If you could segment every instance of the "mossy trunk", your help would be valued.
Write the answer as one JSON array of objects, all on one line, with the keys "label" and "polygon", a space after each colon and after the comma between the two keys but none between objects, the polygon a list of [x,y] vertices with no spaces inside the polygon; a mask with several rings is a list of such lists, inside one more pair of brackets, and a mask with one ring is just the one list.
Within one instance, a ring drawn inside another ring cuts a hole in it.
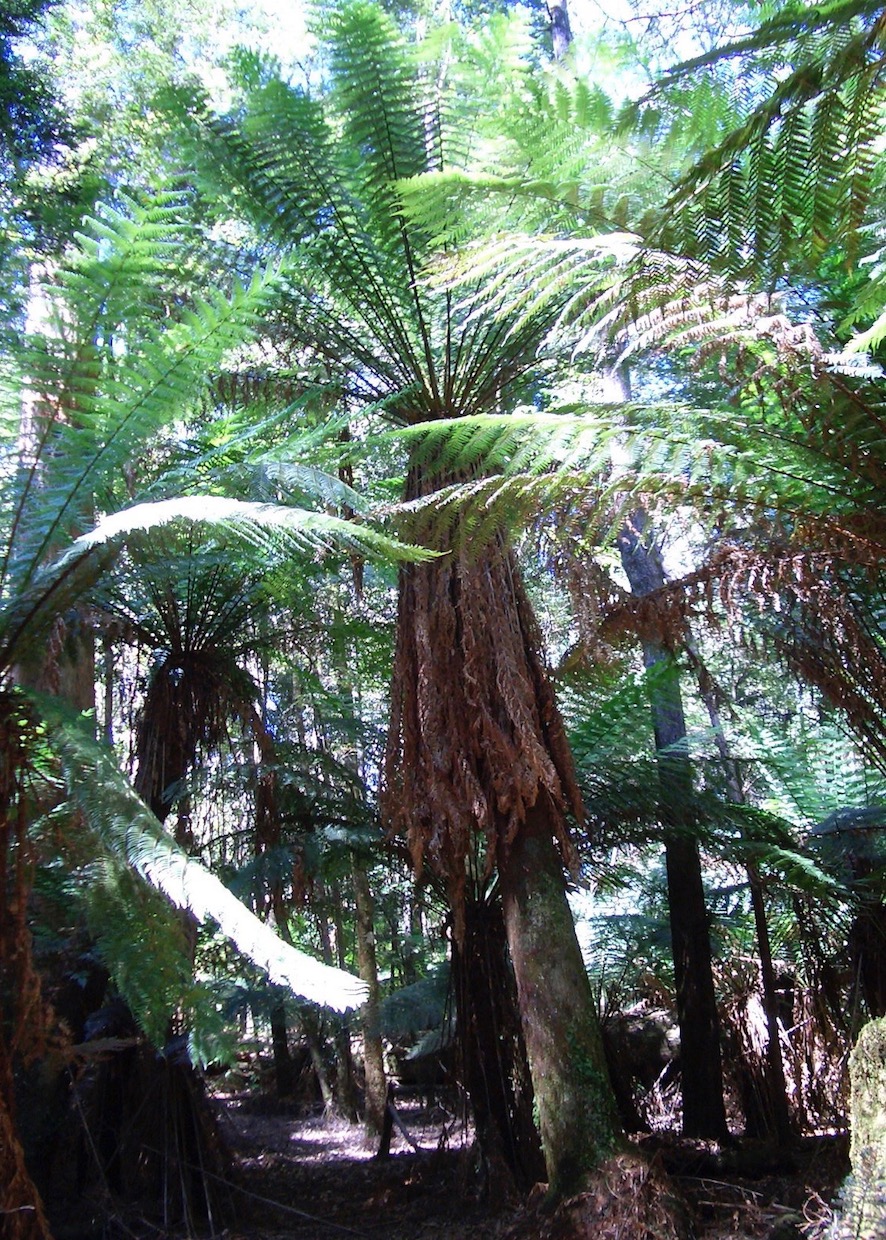
[{"label": "mossy trunk", "polygon": [[596,1007],[582,958],[567,897],[562,864],[545,806],[536,804],[500,866],[503,908],[507,938],[515,973],[521,1017],[535,1096],[535,1107],[552,1197],[562,1197],[582,1189],[591,1173],[626,1143],[608,1073]]},{"label": "mossy trunk", "polygon": [[870,1022],[862,1029],[850,1059],[851,1105],[851,1162],[852,1172],[846,1195],[846,1207],[851,1235],[859,1240],[873,1240],[886,1234],[886,1016]]},{"label": "mossy trunk", "polygon": [[384,1066],[384,1055],[380,1029],[380,1006],[381,994],[378,975],[374,923],[374,903],[365,867],[355,856],[352,860],[352,870],[356,910],[356,938],[359,974],[368,987],[368,996],[362,1012],[363,1030],[365,1093],[364,1120],[367,1136],[376,1137],[381,1135],[384,1124],[387,1096],[387,1084]]}]

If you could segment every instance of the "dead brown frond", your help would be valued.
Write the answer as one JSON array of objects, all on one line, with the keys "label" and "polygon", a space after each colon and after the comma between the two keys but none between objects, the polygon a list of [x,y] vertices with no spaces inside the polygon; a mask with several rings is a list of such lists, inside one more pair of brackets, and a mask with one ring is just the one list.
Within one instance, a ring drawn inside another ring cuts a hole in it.
[{"label": "dead brown frond", "polygon": [[590,1176],[584,1192],[563,1202],[552,1213],[543,1197],[537,1194],[515,1226],[505,1231],[505,1240],[599,1240],[683,1240],[691,1234],[688,1207],[656,1159],[643,1158],[630,1149],[611,1157]]},{"label": "dead brown frond", "polygon": [[417,870],[424,865],[447,880],[460,938],[466,885],[478,834],[483,842],[477,880],[487,877],[526,821],[527,814],[545,793],[552,808],[552,825],[565,859],[571,864],[575,856],[566,826],[567,811],[582,819],[583,810],[564,729],[540,652],[540,637],[510,546],[499,536],[476,555],[461,547],[433,563],[407,566],[401,570],[397,645],[394,662],[390,730],[384,768],[382,811],[391,832],[405,834]]}]

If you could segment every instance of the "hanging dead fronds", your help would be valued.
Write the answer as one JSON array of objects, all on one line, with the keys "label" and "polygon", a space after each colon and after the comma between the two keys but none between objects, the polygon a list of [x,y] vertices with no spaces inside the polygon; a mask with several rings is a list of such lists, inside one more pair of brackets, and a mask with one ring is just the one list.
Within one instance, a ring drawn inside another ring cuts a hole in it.
[{"label": "hanging dead fronds", "polygon": [[874,585],[882,559],[879,536],[868,529],[859,535],[835,519],[818,532],[817,547],[812,550],[801,534],[781,541],[761,539],[752,544],[724,543],[717,548],[701,568],[640,598],[614,591],[610,583],[599,616],[598,641],[612,641],[629,633],[675,650],[684,646],[690,621],[729,625],[744,643],[753,647],[762,640],[801,678],[817,687],[828,701],[842,710],[877,762],[886,764],[886,746],[880,723],[886,708],[886,657],[875,618],[850,570],[854,569]]},{"label": "hanging dead fronds", "polygon": [[[393,673],[391,719],[384,769],[383,814],[391,831],[405,834],[417,870],[426,864],[447,881],[460,938],[466,885],[478,835],[484,841],[477,880],[487,878],[523,826],[528,813],[545,793],[551,808],[551,828],[569,865],[576,859],[565,822],[568,811],[583,820],[582,803],[563,726],[540,652],[540,638],[512,551],[501,537],[473,556],[462,546],[434,563],[406,567],[401,571],[397,642]],[[409,485],[414,494],[432,487],[414,470]]]}]

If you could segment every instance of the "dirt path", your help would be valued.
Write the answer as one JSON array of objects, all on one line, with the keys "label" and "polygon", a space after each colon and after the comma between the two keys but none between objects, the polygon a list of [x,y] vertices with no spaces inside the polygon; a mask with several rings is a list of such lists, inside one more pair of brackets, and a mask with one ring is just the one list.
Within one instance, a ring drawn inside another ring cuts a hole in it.
[{"label": "dirt path", "polygon": [[243,1191],[236,1193],[238,1224],[226,1234],[232,1240],[274,1240],[291,1237],[301,1240],[329,1240],[350,1235],[388,1240],[458,1240],[462,1237],[490,1240],[499,1236],[513,1211],[490,1211],[482,1201],[482,1181],[470,1155],[470,1131],[445,1113],[403,1108],[402,1115],[410,1135],[421,1148],[418,1153],[395,1131],[388,1160],[377,1161],[358,1127],[298,1117],[282,1108],[262,1113],[243,1101],[231,1100],[225,1104],[223,1131],[236,1153],[237,1181]]},{"label": "dirt path", "polygon": [[[223,1132],[235,1153],[233,1204],[237,1221],[225,1230],[226,1240],[329,1240],[349,1236],[377,1240],[533,1240],[545,1234],[544,1218],[517,1203],[490,1205],[471,1144],[471,1132],[443,1113],[403,1108],[407,1129],[422,1149],[417,1153],[395,1132],[390,1159],[379,1162],[364,1144],[360,1128],[297,1116],[294,1111],[233,1097],[223,1103]],[[722,1153],[673,1138],[657,1139],[654,1149],[688,1200],[698,1240],[818,1240],[830,1215],[827,1204],[845,1172],[845,1144],[834,1138],[810,1140],[789,1160],[774,1150],[740,1144]]]}]

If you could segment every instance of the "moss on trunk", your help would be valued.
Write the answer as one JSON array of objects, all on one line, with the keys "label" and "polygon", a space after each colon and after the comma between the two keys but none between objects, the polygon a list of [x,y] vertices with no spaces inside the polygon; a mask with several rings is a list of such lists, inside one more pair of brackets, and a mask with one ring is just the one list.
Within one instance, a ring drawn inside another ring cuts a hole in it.
[{"label": "moss on trunk", "polygon": [[595,1003],[579,947],[567,898],[561,861],[543,805],[535,807],[500,868],[505,925],[517,983],[520,1010],[535,1095],[535,1105],[552,1197],[579,1191],[591,1172],[626,1144],[608,1074]]},{"label": "moss on trunk", "polygon": [[853,1235],[861,1240],[886,1235],[886,1017],[871,1021],[862,1029],[850,1059],[851,1105],[851,1158],[852,1174],[846,1195],[846,1208]]}]

